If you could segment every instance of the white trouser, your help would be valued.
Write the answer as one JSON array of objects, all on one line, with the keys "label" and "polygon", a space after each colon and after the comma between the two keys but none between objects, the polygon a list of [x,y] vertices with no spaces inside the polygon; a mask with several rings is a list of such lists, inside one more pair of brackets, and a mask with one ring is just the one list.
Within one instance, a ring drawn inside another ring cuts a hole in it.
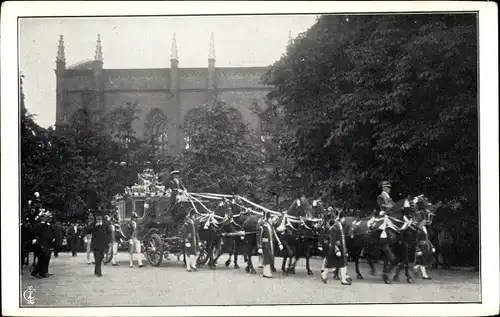
[{"label": "white trouser", "polygon": [[[93,254],[91,251],[91,238],[87,238],[85,244],[86,248],[87,260],[88,263],[91,263],[90,257],[91,259],[91,253],[92,255],[92,259],[93,257],[94,259]],[[94,260],[95,262],[95,259]]]},{"label": "white trouser", "polygon": [[271,265],[269,264],[265,265],[264,264],[263,271],[263,276],[271,277],[272,275],[271,269]]},{"label": "white trouser", "polygon": [[138,261],[138,265],[140,266],[143,264],[142,263],[141,242],[137,239],[130,239],[129,242],[130,263],[130,266],[133,266],[133,260],[134,250],[136,254],[137,252]]},{"label": "white trouser", "polygon": [[[339,269],[339,277],[342,283],[347,283],[347,276],[348,278],[347,272],[347,268],[345,267],[343,267]],[[325,268],[321,275],[323,279],[327,280],[329,271],[331,269]]]},{"label": "white trouser", "polygon": [[193,269],[198,269],[196,268],[197,256],[195,255],[190,255],[186,256],[186,267],[187,271],[191,271]]},{"label": "white trouser", "polygon": [[426,278],[428,277],[425,266],[421,265],[417,265],[413,267],[415,268],[413,269],[418,270],[419,268],[422,275],[422,277]]},{"label": "white trouser", "polygon": [[116,258],[118,250],[118,244],[117,242],[113,242],[112,249],[112,253],[113,255],[112,260],[112,264],[116,264]]}]

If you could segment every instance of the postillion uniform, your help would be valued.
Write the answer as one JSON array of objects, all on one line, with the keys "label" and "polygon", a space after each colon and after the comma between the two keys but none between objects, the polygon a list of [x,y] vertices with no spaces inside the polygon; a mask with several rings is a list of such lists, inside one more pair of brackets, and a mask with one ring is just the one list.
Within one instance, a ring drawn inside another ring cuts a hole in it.
[{"label": "postillion uniform", "polygon": [[265,213],[266,221],[264,221],[258,226],[257,231],[257,241],[259,253],[263,254],[262,255],[262,262],[264,267],[263,272],[263,277],[270,278],[272,277],[271,266],[274,266],[274,253],[275,240],[278,244],[281,251],[283,247],[273,226],[270,222],[270,214]]},{"label": "postillion uniform", "polygon": [[328,273],[330,269],[334,269],[338,270],[340,276],[341,284],[346,285],[350,285],[349,277],[347,274],[347,250],[345,241],[345,237],[342,225],[337,219],[333,219],[332,224],[329,228],[329,243],[328,250],[325,263],[324,264],[324,269],[321,274],[321,278],[323,283],[327,283]]},{"label": "postillion uniform", "polygon": [[141,247],[141,243],[138,238],[138,231],[136,219],[138,218],[138,216],[135,212],[132,215],[132,219],[130,220],[129,227],[132,229],[132,233],[129,242],[130,264],[131,269],[133,266],[134,254],[134,250],[137,254],[138,267],[143,267],[142,258]]},{"label": "postillion uniform", "polygon": [[415,265],[414,269],[416,270],[420,269],[421,274],[423,279],[431,279],[427,274],[426,269],[426,265],[428,265],[432,262],[433,254],[435,250],[433,246],[428,237],[428,233],[424,223],[420,223],[418,227],[417,238],[417,243],[415,251]]},{"label": "postillion uniform", "polygon": [[197,260],[197,256],[199,253],[200,240],[199,238],[197,226],[190,215],[183,225],[182,231],[184,236],[184,240],[186,256],[186,268],[188,272],[197,270],[196,265]]}]

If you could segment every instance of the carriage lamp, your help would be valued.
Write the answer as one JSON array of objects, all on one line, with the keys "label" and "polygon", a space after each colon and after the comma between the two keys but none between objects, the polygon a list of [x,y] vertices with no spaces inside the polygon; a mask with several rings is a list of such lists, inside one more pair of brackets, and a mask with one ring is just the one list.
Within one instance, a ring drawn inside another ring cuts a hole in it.
[{"label": "carriage lamp", "polygon": [[144,208],[147,209],[149,208],[149,204],[148,203],[144,203]]}]

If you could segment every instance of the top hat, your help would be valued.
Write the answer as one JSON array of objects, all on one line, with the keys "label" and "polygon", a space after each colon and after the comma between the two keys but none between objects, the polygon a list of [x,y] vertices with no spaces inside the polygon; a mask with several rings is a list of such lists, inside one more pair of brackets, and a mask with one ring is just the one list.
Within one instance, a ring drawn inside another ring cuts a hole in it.
[{"label": "top hat", "polygon": [[391,188],[391,183],[388,181],[382,181],[380,187],[382,188],[387,187]]},{"label": "top hat", "polygon": [[171,172],[170,175],[170,176],[179,175],[180,175],[180,171],[179,170],[175,170]]}]

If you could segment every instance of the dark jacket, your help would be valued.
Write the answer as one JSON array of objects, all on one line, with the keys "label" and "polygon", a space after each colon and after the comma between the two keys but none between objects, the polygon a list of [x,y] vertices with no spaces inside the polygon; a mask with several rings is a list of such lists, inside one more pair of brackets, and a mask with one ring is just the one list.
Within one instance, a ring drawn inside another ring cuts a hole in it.
[{"label": "dark jacket", "polygon": [[92,234],[91,250],[96,251],[102,251],[106,250],[111,242],[111,230],[110,226],[103,222],[103,225],[97,226],[95,222],[88,226],[85,233],[88,234]]},{"label": "dark jacket", "polygon": [[51,248],[54,237],[54,235],[52,225],[45,223],[40,222],[40,223],[35,224],[32,229],[33,237],[35,239],[37,239],[36,244],[39,248],[40,247],[43,252],[48,252]]},{"label": "dark jacket", "polygon": [[56,223],[55,225],[54,223],[53,229],[55,241],[54,245],[59,247],[60,246],[62,245],[62,241],[64,236],[63,231],[62,225],[60,223]]}]

